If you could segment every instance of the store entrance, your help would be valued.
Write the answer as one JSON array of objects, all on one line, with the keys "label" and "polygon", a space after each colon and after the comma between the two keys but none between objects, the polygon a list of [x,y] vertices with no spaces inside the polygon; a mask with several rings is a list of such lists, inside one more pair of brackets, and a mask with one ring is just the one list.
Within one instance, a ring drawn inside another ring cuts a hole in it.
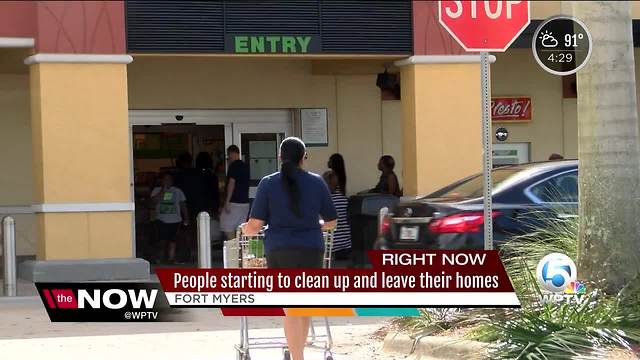
[{"label": "store entrance", "polygon": [[[178,263],[195,264],[197,252],[195,234],[195,214],[189,214],[189,226],[176,226],[175,233],[170,236],[159,231],[167,232],[168,226],[158,226],[159,217],[158,211],[160,204],[155,204],[152,200],[153,188],[161,187],[163,174],[172,174],[175,187],[180,188],[183,193],[192,197],[194,192],[206,191],[208,199],[223,199],[226,159],[225,125],[169,124],[161,125],[132,125],[132,139],[135,211],[135,237],[137,257],[143,258],[155,264],[162,264],[172,260]],[[209,159],[207,167],[211,175],[206,177],[205,183],[206,189],[202,188],[200,178],[193,180],[191,175],[185,176],[185,169],[192,169],[197,166],[196,160]],[[170,237],[176,240],[175,256],[169,260],[168,243]],[[205,205],[217,211],[218,203]],[[168,203],[171,212],[181,210]]]},{"label": "store entrance", "polygon": [[[251,199],[255,197],[256,186],[262,177],[276,171],[280,167],[277,155],[278,144],[287,136],[291,136],[293,131],[293,112],[289,109],[273,109],[245,110],[130,110],[131,142],[131,195],[135,202],[135,214],[132,226],[134,235],[133,246],[136,257],[144,258],[155,264],[166,264],[166,254],[163,243],[158,238],[158,228],[155,223],[157,208],[151,201],[151,193],[160,183],[159,174],[164,173],[179,173],[177,160],[181,154],[189,153],[192,159],[188,162],[190,167],[194,167],[199,153],[205,153],[212,158],[212,172],[217,178],[218,199],[220,203],[225,199],[224,195],[227,169],[226,148],[233,143],[240,148],[241,158],[249,167],[251,177],[249,195]],[[193,211],[187,233],[177,231],[176,261],[193,266],[197,260],[195,212]],[[221,233],[216,209],[210,210],[211,220],[212,254],[214,266],[221,266],[223,234]],[[209,204],[202,204],[199,200],[214,197],[210,195],[185,195],[191,208],[196,198],[198,210],[205,206],[217,207]]]}]

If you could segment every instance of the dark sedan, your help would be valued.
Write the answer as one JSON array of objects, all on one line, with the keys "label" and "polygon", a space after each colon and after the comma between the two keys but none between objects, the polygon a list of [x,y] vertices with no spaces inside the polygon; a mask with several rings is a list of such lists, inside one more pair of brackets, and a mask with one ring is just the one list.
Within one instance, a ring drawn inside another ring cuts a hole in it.
[{"label": "dark sedan", "polygon": [[[408,202],[403,202],[386,214],[383,208],[380,217],[380,226],[377,247],[393,249],[482,249],[484,245],[483,221],[482,173],[458,181],[431,194]],[[560,161],[523,164],[496,168],[492,171],[493,189],[493,224],[494,240],[497,245],[514,235],[527,233],[538,227],[542,226],[550,219],[576,216],[578,197],[578,160]]]}]

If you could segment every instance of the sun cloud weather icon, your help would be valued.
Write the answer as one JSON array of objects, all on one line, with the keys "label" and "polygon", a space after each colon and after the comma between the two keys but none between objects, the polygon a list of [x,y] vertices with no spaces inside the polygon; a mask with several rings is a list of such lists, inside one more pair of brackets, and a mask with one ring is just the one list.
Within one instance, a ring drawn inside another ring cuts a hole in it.
[{"label": "sun cloud weather icon", "polygon": [[558,44],[558,40],[554,37],[552,36],[552,32],[548,31],[544,31],[540,34],[539,38],[543,41],[541,43],[543,47],[548,48],[552,48],[557,46]]}]

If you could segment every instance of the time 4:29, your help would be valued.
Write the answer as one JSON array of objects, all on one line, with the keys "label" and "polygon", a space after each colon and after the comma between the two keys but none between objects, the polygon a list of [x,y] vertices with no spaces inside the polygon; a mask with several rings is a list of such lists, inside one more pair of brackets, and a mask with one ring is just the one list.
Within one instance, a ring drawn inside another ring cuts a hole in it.
[{"label": "time 4:29", "polygon": [[551,53],[547,59],[548,61],[558,63],[568,63],[573,61],[573,54],[571,53]]}]

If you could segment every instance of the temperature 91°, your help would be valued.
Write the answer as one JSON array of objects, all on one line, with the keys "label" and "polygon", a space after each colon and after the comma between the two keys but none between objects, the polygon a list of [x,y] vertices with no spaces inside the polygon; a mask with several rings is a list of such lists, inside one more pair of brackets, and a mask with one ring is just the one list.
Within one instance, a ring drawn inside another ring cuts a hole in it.
[{"label": "temperature 91\u00b0", "polygon": [[590,56],[592,48],[592,41],[591,36],[587,28],[582,22],[577,19],[565,16],[555,16],[544,20],[536,30],[532,42],[532,48],[534,56],[539,65],[546,71],[553,74],[562,76],[572,74],[576,72],[585,65]]}]

